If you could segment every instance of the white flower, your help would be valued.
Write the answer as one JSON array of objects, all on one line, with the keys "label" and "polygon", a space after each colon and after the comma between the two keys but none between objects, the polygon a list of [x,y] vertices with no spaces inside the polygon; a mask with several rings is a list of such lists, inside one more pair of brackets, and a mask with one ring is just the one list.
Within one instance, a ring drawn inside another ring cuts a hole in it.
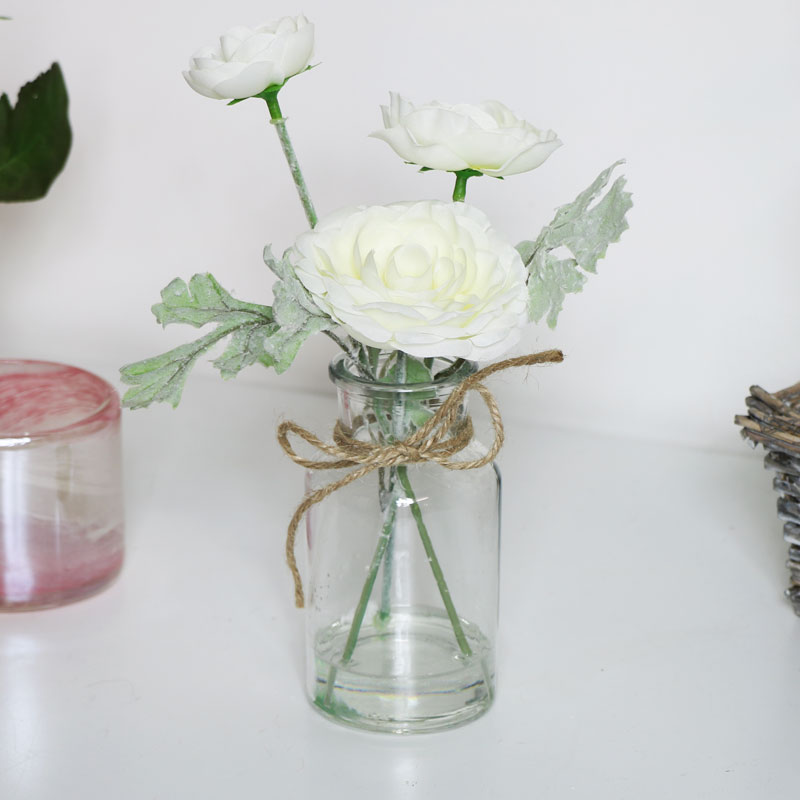
[{"label": "white flower", "polygon": [[488,101],[475,105],[462,104],[450,106],[436,101],[417,107],[396,93],[390,93],[390,106],[381,106],[385,128],[369,135],[386,141],[404,160],[428,168],[449,171],[471,169],[493,176],[507,176],[531,170],[541,165],[562,143],[552,130],[542,131],[525,121],[519,119],[504,105],[496,101]]},{"label": "white flower", "polygon": [[278,86],[307,67],[312,54],[314,42],[314,25],[301,15],[295,18],[285,17],[252,29],[241,26],[233,28],[222,36],[218,45],[207,46],[196,52],[190,62],[190,69],[182,74],[190,86],[202,95],[216,99],[242,99],[257,95],[269,86]]},{"label": "white flower", "polygon": [[514,346],[527,319],[526,271],[519,253],[498,235],[483,212],[465,204],[422,201],[345,209],[320,221],[316,228],[301,235],[288,254],[298,277],[311,294],[316,304],[358,341],[384,349],[396,349],[418,357],[458,357],[476,360],[492,360]]}]

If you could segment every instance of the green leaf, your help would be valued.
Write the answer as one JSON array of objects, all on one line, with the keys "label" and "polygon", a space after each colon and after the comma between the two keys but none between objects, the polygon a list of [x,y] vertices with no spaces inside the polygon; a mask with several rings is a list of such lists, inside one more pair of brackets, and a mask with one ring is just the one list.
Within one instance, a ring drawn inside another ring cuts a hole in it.
[{"label": "green leaf", "polygon": [[273,306],[276,318],[282,325],[293,324],[300,324],[309,316],[315,316],[330,319],[316,304],[310,294],[297,277],[293,268],[287,257],[288,251],[284,254],[283,258],[279,260],[274,257],[270,245],[266,245],[263,252],[263,258],[266,264],[278,279],[273,285],[274,302]]},{"label": "green leaf", "polygon": [[529,313],[532,320],[539,321],[548,313],[548,323],[551,328],[555,327],[558,315],[561,311],[566,294],[580,292],[587,279],[587,275],[581,272],[577,267],[577,263],[574,259],[558,260],[547,256],[537,267],[536,279],[529,282]]},{"label": "green leaf", "polygon": [[423,361],[406,354],[404,369],[405,369],[405,380],[398,382],[398,363],[395,361],[391,367],[380,378],[380,382],[389,383],[398,383],[409,384],[428,383],[432,382],[433,378],[430,368],[427,367]]},{"label": "green leaf", "polygon": [[177,278],[161,291],[162,302],[154,305],[151,310],[162,327],[172,323],[190,324],[196,328],[209,323],[235,320],[245,322],[257,320],[271,322],[273,318],[272,309],[268,306],[246,303],[235,299],[225,290],[219,284],[211,274],[195,274],[188,283]]},{"label": "green leaf", "polygon": [[[408,384],[424,384],[433,382],[433,376],[430,368],[421,360],[406,354],[402,368],[405,372],[405,380],[400,380],[400,372],[401,368],[397,360],[379,377],[379,381],[383,383],[395,384],[399,383]],[[404,400],[403,412],[406,419],[410,421],[413,427],[421,427],[435,412],[427,406],[424,401],[429,400],[435,396],[435,390],[416,391],[407,395]]]},{"label": "green leaf", "polygon": [[264,343],[267,338],[276,335],[279,329],[275,324],[268,325],[248,324],[235,329],[225,350],[221,356],[214,360],[213,364],[220,372],[224,379],[234,378],[240,371],[246,367],[259,362],[268,367],[275,366],[274,361],[266,354]]},{"label": "green leaf", "polygon": [[134,363],[120,368],[122,382],[133,386],[125,394],[122,402],[124,406],[133,409],[143,408],[154,402],[169,402],[174,408],[178,405],[187,376],[201,354],[205,352],[230,333],[235,327],[220,326],[215,330],[194,342],[180,346],[161,355]]},{"label": "green leaf", "polygon": [[292,362],[299,348],[308,337],[316,333],[334,328],[336,323],[315,304],[311,296],[297,277],[294,270],[285,253],[282,259],[278,260],[272,254],[271,248],[268,244],[264,249],[263,258],[268,267],[275,273],[278,279],[273,285],[274,302],[272,308],[279,331],[265,343],[265,353],[278,373],[285,371]]},{"label": "green leaf", "polygon": [[[631,193],[624,191],[625,177],[619,176],[600,201],[594,202],[608,183],[612,171],[624,161],[618,161],[602,172],[589,187],[572,202],[558,209],[552,222],[542,230],[535,242],[525,241],[516,246],[529,272],[530,318],[537,322],[547,315],[547,324],[554,329],[566,294],[580,292],[587,278],[586,272],[595,273],[598,260],[605,256],[609,244],[616,242],[628,227],[626,213],[632,206]],[[564,251],[568,251],[572,258],[563,258]]]},{"label": "green leaf", "polygon": [[10,202],[35,200],[45,196],[51,185],[66,163],[71,144],[71,133],[68,117],[68,96],[60,66],[55,62],[50,69],[20,89],[16,106],[12,107],[7,94],[0,95],[0,201]]},{"label": "green leaf", "polygon": [[144,407],[153,402],[168,402],[177,407],[186,378],[200,355],[226,337],[230,338],[225,350],[213,363],[225,379],[231,378],[244,368],[256,363],[273,368],[279,373],[288,369],[302,344],[309,335],[333,326],[332,320],[314,307],[315,313],[311,313],[300,303],[312,303],[287,261],[280,261],[274,267],[282,279],[275,284],[275,302],[272,307],[243,302],[235,299],[209,274],[197,274],[187,283],[180,279],[173,280],[161,293],[162,302],[153,306],[153,313],[162,325],[180,323],[200,327],[207,324],[217,324],[216,329],[192,343],[183,345],[164,354],[125,366],[121,370],[121,380],[134,387],[124,395],[123,405],[132,409]]}]

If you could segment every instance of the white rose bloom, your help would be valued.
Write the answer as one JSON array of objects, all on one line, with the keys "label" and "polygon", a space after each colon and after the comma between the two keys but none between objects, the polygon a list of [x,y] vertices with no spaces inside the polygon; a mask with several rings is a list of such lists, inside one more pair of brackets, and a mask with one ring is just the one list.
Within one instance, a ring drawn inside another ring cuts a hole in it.
[{"label": "white rose bloom", "polygon": [[483,361],[498,358],[518,341],[521,327],[527,322],[528,297],[525,268],[518,252],[496,232],[483,212],[466,204],[423,201],[345,209],[320,221],[316,228],[301,235],[288,253],[297,275],[318,305],[358,341],[375,347],[400,350],[417,357],[457,357]]},{"label": "white rose bloom", "polygon": [[285,17],[252,29],[243,26],[232,28],[221,37],[219,44],[205,47],[196,52],[190,62],[190,69],[182,73],[190,86],[200,94],[215,99],[242,99],[257,95],[269,86],[282,84],[288,78],[304,70],[308,65],[314,47],[314,25],[301,15],[295,18]]},{"label": "white rose bloom", "polygon": [[562,143],[552,130],[543,131],[516,117],[510,109],[496,101],[488,101],[475,105],[462,104],[450,106],[436,101],[417,107],[396,93],[390,93],[390,106],[381,106],[385,128],[369,135],[385,141],[405,160],[427,168],[449,171],[472,169],[491,176],[507,176],[531,170],[541,165]]}]

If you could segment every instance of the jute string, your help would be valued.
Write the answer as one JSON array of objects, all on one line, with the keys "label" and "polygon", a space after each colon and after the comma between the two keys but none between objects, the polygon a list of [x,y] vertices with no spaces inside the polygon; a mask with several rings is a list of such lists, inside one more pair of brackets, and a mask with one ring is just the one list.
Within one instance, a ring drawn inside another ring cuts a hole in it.
[{"label": "jute string", "polygon": [[[310,508],[335,492],[377,469],[421,462],[434,462],[449,470],[471,470],[490,464],[495,459],[504,442],[504,430],[497,403],[483,381],[491,375],[511,368],[563,361],[563,353],[557,349],[508,359],[488,366],[467,377],[458,385],[430,419],[404,440],[380,444],[358,440],[338,420],[332,432],[333,441],[329,443],[291,421],[281,422],[277,430],[278,442],[286,454],[298,465],[313,470],[352,469],[346,475],[306,495],[295,511],[288,528],[286,542],[286,559],[294,581],[295,603],[298,608],[304,607],[304,593],[295,555],[295,541],[299,523]],[[459,408],[466,394],[472,390],[478,392],[488,409],[495,438],[487,453],[475,460],[455,460],[455,456],[469,444],[473,436],[473,427],[470,417],[458,422]],[[307,459],[298,454],[290,441],[290,435],[295,435],[331,459]]]}]

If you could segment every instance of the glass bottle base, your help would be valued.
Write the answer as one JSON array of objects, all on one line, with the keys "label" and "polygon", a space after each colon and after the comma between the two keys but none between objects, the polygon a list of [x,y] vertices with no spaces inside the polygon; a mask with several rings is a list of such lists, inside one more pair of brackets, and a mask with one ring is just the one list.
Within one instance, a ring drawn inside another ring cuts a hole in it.
[{"label": "glass bottle base", "polygon": [[57,528],[50,524],[27,520],[15,527],[5,528],[0,518],[0,612],[40,610],[76,602],[98,593],[113,581],[121,570],[124,558],[122,525],[106,532],[100,538],[92,537],[82,528],[63,524]]},{"label": "glass bottle base", "polygon": [[479,717],[490,708],[494,693],[494,673],[489,642],[475,625],[462,620],[463,629],[471,654],[465,655],[457,643],[450,620],[442,611],[426,608],[403,608],[384,620],[373,606],[361,629],[352,657],[346,665],[342,663],[350,628],[349,623],[336,623],[318,634],[316,640],[311,702],[320,712],[338,722],[363,729],[404,734],[436,731],[460,725]]}]

